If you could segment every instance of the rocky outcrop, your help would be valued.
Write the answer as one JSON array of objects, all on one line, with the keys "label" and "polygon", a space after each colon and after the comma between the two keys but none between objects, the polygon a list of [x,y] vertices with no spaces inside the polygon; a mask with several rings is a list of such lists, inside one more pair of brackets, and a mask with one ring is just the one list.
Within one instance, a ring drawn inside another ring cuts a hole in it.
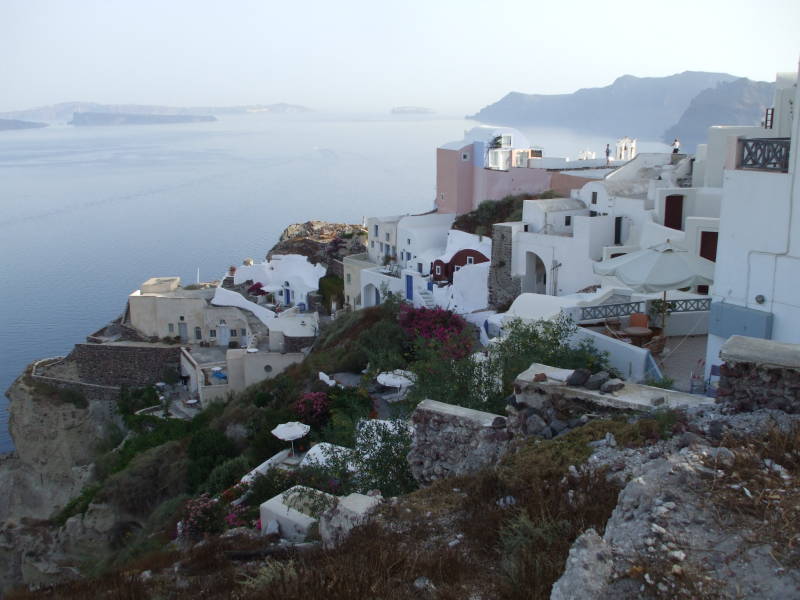
[{"label": "rocky outcrop", "polygon": [[305,256],[314,264],[322,263],[328,267],[329,271],[342,276],[342,268],[341,261],[344,256],[366,252],[366,229],[360,225],[323,222],[325,221],[308,221],[308,222],[289,225],[282,233],[277,244],[267,254],[268,261],[273,255],[299,254]]},{"label": "rocky outcrop", "polygon": [[711,437],[719,438],[724,430],[735,437],[756,434],[775,426],[787,431],[796,420],[775,410],[728,416],[709,406],[690,410],[689,426],[696,431],[641,449],[617,449],[602,445],[589,460],[591,468],[609,468],[611,476],[626,484],[602,537],[589,530],[577,539],[569,554],[564,574],[553,586],[551,600],[586,598],[601,600],[631,600],[645,597],[664,598],[696,598],[700,597],[777,599],[797,596],[800,589],[800,571],[788,567],[795,559],[795,551],[783,541],[783,520],[769,521],[751,510],[762,504],[757,498],[759,491],[765,492],[780,518],[782,496],[791,506],[797,490],[794,476],[775,462],[755,456],[750,483],[742,479],[744,459],[752,446],[713,447]]}]

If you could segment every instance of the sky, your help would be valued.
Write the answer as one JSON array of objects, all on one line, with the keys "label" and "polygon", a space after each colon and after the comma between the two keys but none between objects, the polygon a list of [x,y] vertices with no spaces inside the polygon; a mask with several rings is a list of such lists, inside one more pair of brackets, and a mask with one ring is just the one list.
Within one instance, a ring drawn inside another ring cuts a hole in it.
[{"label": "sky", "polygon": [[419,0],[300,0],[0,0],[0,112],[74,100],[183,106],[294,103],[325,111],[383,112],[394,106],[416,105],[455,115],[471,113],[513,91],[532,93],[568,93],[580,88],[609,85],[618,75],[663,76],[687,70],[720,71],[772,82],[777,71],[796,71],[800,50],[800,3],[796,0],[688,0],[652,1]]}]

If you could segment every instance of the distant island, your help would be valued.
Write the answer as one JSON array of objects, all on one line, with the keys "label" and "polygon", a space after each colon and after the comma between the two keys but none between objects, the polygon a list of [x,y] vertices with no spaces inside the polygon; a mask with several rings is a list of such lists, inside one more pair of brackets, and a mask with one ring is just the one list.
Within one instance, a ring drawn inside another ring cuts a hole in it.
[{"label": "distant island", "polygon": [[24,110],[0,113],[0,119],[39,121],[50,123],[66,123],[72,120],[75,113],[88,114],[139,115],[171,115],[208,116],[230,114],[242,114],[265,113],[281,114],[311,112],[309,108],[303,106],[285,103],[247,105],[226,107],[173,107],[156,105],[116,104],[103,104],[88,102],[66,102]]},{"label": "distant island", "polygon": [[47,123],[34,122],[12,119],[0,119],[0,131],[11,130],[29,129],[47,127]]},{"label": "distant island", "polygon": [[76,126],[95,126],[140,125],[182,123],[207,122],[218,121],[214,115],[172,115],[105,113],[83,112],[74,114],[69,124]]},{"label": "distant island", "polygon": [[429,108],[424,107],[412,106],[401,106],[399,107],[395,107],[390,110],[391,114],[435,114],[435,111]]}]

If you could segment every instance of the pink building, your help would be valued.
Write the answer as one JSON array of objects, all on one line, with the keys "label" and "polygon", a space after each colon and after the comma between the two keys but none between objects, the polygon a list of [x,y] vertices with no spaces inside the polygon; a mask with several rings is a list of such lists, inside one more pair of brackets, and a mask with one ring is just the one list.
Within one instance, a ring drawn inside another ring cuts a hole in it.
[{"label": "pink building", "polygon": [[437,179],[436,206],[438,212],[461,214],[474,210],[484,200],[499,200],[506,196],[525,193],[536,194],[551,188],[552,172],[544,168],[536,168],[530,162],[542,159],[542,150],[531,147],[524,135],[515,129],[480,126],[467,131],[464,139],[446,144],[437,149]]}]

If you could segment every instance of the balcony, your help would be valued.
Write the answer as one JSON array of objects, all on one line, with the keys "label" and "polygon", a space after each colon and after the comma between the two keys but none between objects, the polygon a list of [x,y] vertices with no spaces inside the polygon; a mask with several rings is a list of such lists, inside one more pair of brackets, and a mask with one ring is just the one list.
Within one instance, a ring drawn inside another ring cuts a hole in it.
[{"label": "balcony", "polygon": [[737,163],[737,170],[754,170],[784,173],[788,172],[790,147],[790,138],[740,138],[738,142]]}]

